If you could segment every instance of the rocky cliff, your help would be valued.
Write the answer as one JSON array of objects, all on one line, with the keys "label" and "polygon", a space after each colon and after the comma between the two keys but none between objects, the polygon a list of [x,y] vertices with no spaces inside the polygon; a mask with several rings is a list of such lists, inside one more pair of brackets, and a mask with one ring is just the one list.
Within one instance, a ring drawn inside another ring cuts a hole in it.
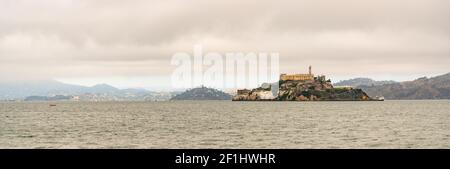
[{"label": "rocky cliff", "polygon": [[280,86],[277,100],[286,101],[360,101],[371,100],[371,98],[364,92],[360,89],[346,88],[335,88],[331,85],[330,81],[320,81],[317,80],[313,81],[309,81],[305,82],[297,81],[280,81]]}]

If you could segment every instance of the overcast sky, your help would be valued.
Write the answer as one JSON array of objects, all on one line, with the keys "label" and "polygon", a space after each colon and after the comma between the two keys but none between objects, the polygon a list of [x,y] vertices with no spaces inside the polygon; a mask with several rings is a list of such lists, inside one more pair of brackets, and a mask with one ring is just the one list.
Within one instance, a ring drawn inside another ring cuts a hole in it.
[{"label": "overcast sky", "polygon": [[159,1],[139,0],[128,1],[100,0],[0,0],[0,76],[2,80],[58,79],[66,82],[90,85],[97,83],[110,83],[119,87],[139,87],[156,88],[169,85],[172,72],[175,67],[170,65],[171,56],[177,52],[192,52],[194,44],[202,44],[205,51],[280,52],[280,72],[307,72],[307,65],[312,65],[315,73],[328,75],[334,81],[355,77],[368,77],[380,80],[411,80],[419,76],[432,76],[450,72],[450,0],[337,0],[255,1],[227,0],[214,1],[208,0],[201,1],[189,0],[172,1],[164,0]]}]

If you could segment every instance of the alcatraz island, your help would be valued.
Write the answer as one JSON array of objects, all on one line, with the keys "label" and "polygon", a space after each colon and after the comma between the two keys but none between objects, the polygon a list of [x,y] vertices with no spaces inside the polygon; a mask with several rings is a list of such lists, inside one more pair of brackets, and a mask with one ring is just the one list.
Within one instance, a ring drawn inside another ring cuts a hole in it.
[{"label": "alcatraz island", "polygon": [[[315,76],[312,73],[311,66],[309,66],[309,74],[281,74],[278,83],[274,83],[270,84],[266,83],[257,88],[249,90],[247,89],[243,89],[237,90],[237,94],[231,99],[234,101],[383,101],[384,97],[378,97],[372,98],[361,89],[355,89],[349,86],[344,86],[334,87],[332,84],[330,79],[326,79],[325,75]],[[276,91],[277,87],[279,91]]]}]

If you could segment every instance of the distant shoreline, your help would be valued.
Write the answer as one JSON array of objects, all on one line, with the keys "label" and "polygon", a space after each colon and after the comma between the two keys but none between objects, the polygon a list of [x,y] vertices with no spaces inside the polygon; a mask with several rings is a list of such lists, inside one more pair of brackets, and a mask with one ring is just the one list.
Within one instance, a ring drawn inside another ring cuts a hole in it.
[{"label": "distant shoreline", "polygon": [[[331,100],[325,101],[266,101],[262,100],[256,101],[242,101],[222,100],[172,100],[168,100],[166,101],[0,101],[0,103],[109,103],[113,102],[124,103],[128,102],[131,103],[152,103],[161,102],[165,103],[174,102],[237,102],[235,103],[244,102],[265,102],[263,103],[272,102],[286,102],[293,103],[291,102],[306,103],[329,102],[368,102],[366,101],[344,101],[346,100],[340,101],[335,101]],[[450,101],[450,99],[419,99],[415,100],[384,100],[385,102],[394,101]],[[377,101],[368,101],[371,102],[379,102]]]}]

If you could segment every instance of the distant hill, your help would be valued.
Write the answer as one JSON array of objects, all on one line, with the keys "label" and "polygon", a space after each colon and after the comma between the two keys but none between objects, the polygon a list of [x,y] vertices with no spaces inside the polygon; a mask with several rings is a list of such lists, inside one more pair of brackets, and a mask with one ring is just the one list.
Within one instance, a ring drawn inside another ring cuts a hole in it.
[{"label": "distant hill", "polygon": [[16,82],[0,82],[0,99],[22,99],[29,96],[39,96],[60,95],[68,95],[84,93],[90,92],[94,91],[91,88],[82,86],[66,84],[57,81],[51,80],[47,80],[43,81],[38,81]]},{"label": "distant hill", "polygon": [[100,84],[90,87],[62,83],[54,80],[47,80],[43,81],[12,82],[0,82],[0,100],[23,100],[27,101],[52,100],[66,100],[72,96],[79,96],[80,100],[93,101],[106,101],[121,100],[126,101],[167,100],[172,97],[172,93],[151,92],[144,89],[119,89],[107,84]]},{"label": "distant hill", "polygon": [[232,96],[229,94],[228,94],[216,89],[204,87],[202,86],[203,87],[194,88],[186,91],[171,98],[171,100],[231,100]]},{"label": "distant hill", "polygon": [[355,87],[362,86],[377,86],[386,84],[390,84],[397,83],[394,81],[376,81],[372,79],[368,78],[355,78],[353,79],[345,80],[332,84],[335,86],[351,86]]},{"label": "distant hill", "polygon": [[98,84],[93,86],[89,88],[88,88],[87,92],[94,93],[111,93],[120,92],[120,89],[118,89],[114,87],[107,84]]},{"label": "distant hill", "polygon": [[371,96],[383,96],[387,99],[403,99],[407,100],[420,99],[450,99],[450,73],[447,74],[430,78],[424,77],[411,81],[395,83],[379,85],[378,86],[362,85],[358,87],[362,89]]}]

